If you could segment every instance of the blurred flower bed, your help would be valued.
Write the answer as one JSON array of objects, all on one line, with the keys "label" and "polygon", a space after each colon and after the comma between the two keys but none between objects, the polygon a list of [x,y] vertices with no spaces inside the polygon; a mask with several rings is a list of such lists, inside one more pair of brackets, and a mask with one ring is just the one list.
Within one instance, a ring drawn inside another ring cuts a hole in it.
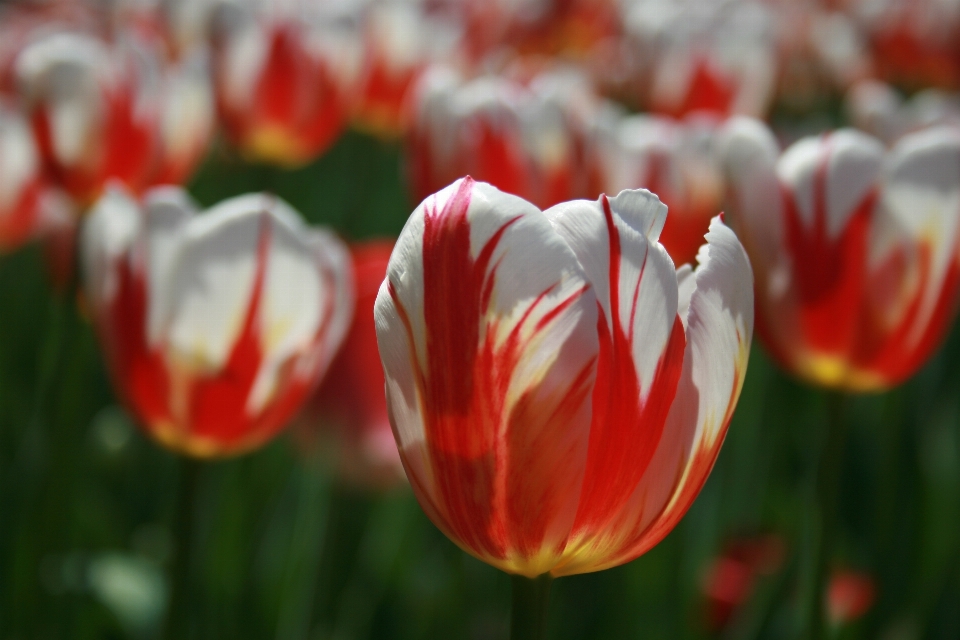
[{"label": "blurred flower bed", "polygon": [[[372,312],[394,243],[417,204],[466,174],[545,209],[561,202],[646,187],[670,208],[659,239],[676,265],[695,263],[710,221],[721,212],[749,252],[757,288],[757,331],[739,401],[712,473],[686,516],[662,542],[631,563],[556,581],[548,620],[549,638],[796,638],[806,630],[810,593],[823,600],[827,637],[902,640],[960,637],[960,337],[954,323],[960,280],[960,5],[932,0],[146,0],[5,2],[0,10],[0,638],[507,638],[510,577],[462,552],[425,516],[407,482],[390,425]],[[835,514],[823,575],[809,561],[821,546],[823,452],[836,452]],[[840,415],[824,387],[848,392]],[[830,445],[838,418],[846,423],[846,439]]]}]

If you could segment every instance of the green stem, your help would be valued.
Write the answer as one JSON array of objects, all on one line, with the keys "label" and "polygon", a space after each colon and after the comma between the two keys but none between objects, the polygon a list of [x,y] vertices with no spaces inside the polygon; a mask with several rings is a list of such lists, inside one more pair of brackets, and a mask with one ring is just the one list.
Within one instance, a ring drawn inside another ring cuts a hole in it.
[{"label": "green stem", "polygon": [[807,609],[806,623],[807,629],[805,636],[808,640],[819,640],[826,637],[828,624],[826,602],[826,591],[829,574],[830,559],[833,549],[838,507],[838,498],[842,468],[843,453],[846,437],[845,403],[847,398],[843,392],[829,391],[826,398],[828,417],[824,444],[820,453],[816,476],[816,487],[815,524],[812,538],[810,564],[811,574],[806,601]]},{"label": "green stem", "polygon": [[197,460],[184,456],[180,457],[178,487],[173,529],[174,542],[170,597],[165,625],[165,638],[172,640],[184,640],[190,636],[190,564],[192,545],[192,538],[200,464]]},{"label": "green stem", "polygon": [[511,629],[510,640],[544,640],[546,636],[547,616],[549,596],[552,579],[548,573],[532,579],[517,575],[512,575],[512,592]]}]

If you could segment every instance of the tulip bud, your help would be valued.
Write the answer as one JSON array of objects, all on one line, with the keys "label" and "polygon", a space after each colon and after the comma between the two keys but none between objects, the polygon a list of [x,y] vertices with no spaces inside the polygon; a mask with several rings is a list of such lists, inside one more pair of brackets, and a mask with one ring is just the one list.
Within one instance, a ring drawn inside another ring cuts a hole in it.
[{"label": "tulip bud", "polygon": [[853,391],[881,390],[896,385],[914,373],[939,345],[955,314],[960,284],[960,131],[940,127],[905,136],[888,152],[875,138],[849,129],[799,140],[781,155],[772,134],[761,122],[738,118],[727,125],[723,147],[731,192],[732,218],[749,252],[757,275],[757,327],[767,349],[788,370],[815,384]]},{"label": "tulip bud", "polygon": [[427,198],[410,217],[393,252],[375,307],[379,351],[384,365],[389,413],[408,479],[424,511],[460,548],[504,571],[525,576],[578,574],[613,567],[638,557],[662,539],[689,508],[713,465],[742,385],[752,333],[752,278],[746,255],[733,233],[715,217],[695,271],[687,264],[678,270],[657,240],[666,218],[666,207],[649,191],[624,191],[614,198],[566,202],[545,211],[489,185],[466,178]]},{"label": "tulip bud", "polygon": [[257,448],[283,428],[322,376],[346,332],[353,304],[352,274],[344,245],[328,232],[306,227],[290,207],[271,195],[252,194],[227,200],[200,216],[184,191],[171,187],[151,190],[140,203],[118,189],[109,191],[92,210],[81,239],[85,291],[116,390],[147,432],[161,443],[181,453],[202,457],[231,455]]},{"label": "tulip bud", "polygon": [[34,41],[19,54],[16,65],[25,104],[29,111],[43,158],[58,181],[81,203],[92,202],[109,179],[119,179],[135,190],[144,187],[153,167],[157,146],[155,87],[150,86],[157,70],[148,68],[151,61],[130,42],[112,46],[91,36],[75,33],[54,33]]},{"label": "tulip bud", "polygon": [[374,320],[374,303],[381,284],[385,278],[388,261],[394,245],[393,241],[371,241],[351,247],[356,289],[356,303],[350,331],[322,383],[301,416],[297,433],[303,446],[316,450],[334,466],[341,478],[349,483],[373,489],[387,488],[403,481],[404,473],[391,428],[385,399],[383,370],[377,348]]},{"label": "tulip bud", "polygon": [[873,604],[876,594],[876,588],[873,580],[869,575],[849,570],[837,570],[832,574],[826,595],[827,607],[831,623],[836,626],[847,624],[855,621],[867,613]]}]

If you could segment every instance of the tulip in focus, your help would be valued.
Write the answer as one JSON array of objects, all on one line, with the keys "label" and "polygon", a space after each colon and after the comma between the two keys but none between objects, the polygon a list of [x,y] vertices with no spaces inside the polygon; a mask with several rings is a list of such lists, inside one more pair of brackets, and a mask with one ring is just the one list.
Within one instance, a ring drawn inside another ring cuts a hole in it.
[{"label": "tulip in focus", "polygon": [[230,140],[250,159],[291,167],[305,164],[323,153],[337,138],[345,126],[347,109],[344,85],[346,73],[344,67],[357,63],[340,58],[359,58],[359,44],[345,41],[336,21],[288,14],[279,9],[273,12],[270,5],[258,14],[233,6],[224,8],[215,20],[214,57],[215,90],[222,124]]},{"label": "tulip in focus", "polygon": [[388,261],[394,246],[393,241],[379,240],[351,246],[355,279],[356,301],[352,324],[345,340],[318,390],[309,402],[299,421],[297,433],[303,445],[316,449],[335,466],[341,478],[351,484],[377,489],[390,487],[404,480],[404,473],[391,428],[384,393],[384,377],[377,346],[374,319],[374,304],[379,288],[385,277]]},{"label": "tulip in focus", "polygon": [[25,104],[29,111],[42,155],[51,173],[75,199],[84,204],[95,200],[109,179],[119,179],[135,191],[145,187],[152,171],[157,149],[157,114],[154,91],[150,88],[150,70],[143,68],[144,56],[131,42],[111,45],[94,37],[78,33],[54,33],[30,43],[17,57],[16,68]]},{"label": "tulip in focus", "polygon": [[375,306],[379,350],[384,366],[389,413],[409,482],[428,517],[464,551],[506,572],[528,577],[569,575],[601,570],[629,562],[654,546],[676,525],[697,495],[715,461],[743,382],[752,333],[753,296],[750,266],[740,243],[718,217],[713,220],[695,271],[685,264],[678,271],[658,240],[668,209],[649,191],[623,191],[617,197],[567,202],[546,210],[467,177],[427,198],[410,217],[397,243]]},{"label": "tulip in focus", "polygon": [[347,330],[353,303],[352,275],[346,248],[331,233],[306,227],[290,207],[273,196],[254,194],[229,199],[200,215],[182,189],[171,187],[150,190],[140,203],[118,190],[111,190],[95,205],[83,230],[81,246],[85,291],[117,393],[151,436],[176,451],[198,457],[234,455],[259,447],[284,427],[322,376]]},{"label": "tulip in focus", "polygon": [[676,264],[693,262],[713,217],[720,213],[724,194],[721,166],[713,150],[719,126],[714,118],[693,117],[678,121],[663,117],[637,115],[619,119],[600,140],[598,153],[602,176],[603,191],[614,193],[627,188],[645,188],[657,194],[671,211],[659,239]]},{"label": "tulip in focus", "polygon": [[727,126],[724,155],[731,186],[732,218],[749,252],[757,277],[757,328],[765,345],[781,366],[814,384],[851,391],[881,390],[898,384],[915,372],[941,342],[955,315],[960,279],[960,132],[949,128],[935,128],[905,136],[888,152],[877,139],[850,129],[799,140],[781,155],[771,132],[761,122],[738,118]]}]

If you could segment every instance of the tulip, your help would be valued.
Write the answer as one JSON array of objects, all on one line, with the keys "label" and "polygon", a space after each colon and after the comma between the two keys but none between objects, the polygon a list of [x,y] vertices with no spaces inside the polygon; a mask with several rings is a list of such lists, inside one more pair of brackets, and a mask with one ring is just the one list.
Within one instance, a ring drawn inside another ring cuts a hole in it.
[{"label": "tulip", "polygon": [[197,457],[234,455],[260,446],[285,426],[323,374],[347,330],[352,306],[352,275],[345,246],[329,233],[306,227],[288,205],[270,195],[252,194],[227,200],[200,216],[183,190],[169,186],[149,191],[140,203],[118,189],[109,191],[94,207],[82,232],[81,251],[86,295],[115,388],[144,429],[159,442],[179,452]]},{"label": "tulip", "polygon": [[935,128],[905,136],[887,152],[877,139],[850,129],[799,140],[781,155],[771,132],[760,122],[739,118],[728,124],[723,145],[730,182],[733,220],[749,252],[756,274],[757,323],[760,336],[770,353],[785,369],[815,384],[844,391],[880,390],[897,385],[916,371],[940,343],[953,318],[957,302],[960,267],[960,132],[949,128]]},{"label": "tulip", "polygon": [[[582,195],[586,187],[577,181],[584,174],[574,114],[548,78],[536,78],[525,85],[503,77],[485,76],[467,82],[448,68],[434,68],[425,74],[414,95],[415,113],[409,145],[409,171],[415,197],[424,198],[456,179],[468,174],[544,207]],[[571,90],[582,90],[581,86],[575,83]]]},{"label": "tulip", "polygon": [[617,197],[563,203],[543,212],[525,201],[467,177],[427,198],[414,212],[400,235],[375,305],[378,344],[385,371],[388,410],[409,482],[428,517],[465,552],[509,573],[527,577],[572,575],[614,567],[638,557],[663,539],[691,505],[715,461],[743,382],[752,333],[752,276],[745,252],[719,217],[713,220],[695,271],[686,265],[677,270],[657,239],[666,218],[666,207],[649,191],[623,191]]},{"label": "tulip", "polygon": [[918,131],[936,125],[945,125],[960,129],[960,98],[957,94],[932,88],[916,93],[906,101],[888,84],[875,80],[866,80],[853,85],[847,93],[845,106],[849,119],[857,128],[877,137],[886,144],[892,144],[905,134]]},{"label": "tulip", "polygon": [[0,251],[12,250],[33,237],[44,224],[45,196],[49,188],[43,176],[39,154],[31,131],[28,124],[17,111],[0,103]]},{"label": "tulip", "polygon": [[119,179],[136,191],[145,186],[152,170],[157,148],[157,116],[153,92],[149,90],[150,71],[139,67],[144,58],[133,43],[110,45],[94,37],[78,33],[54,33],[33,42],[18,54],[16,66],[25,104],[29,111],[42,155],[51,172],[70,194],[82,204],[93,202],[110,179]]},{"label": "tulip", "polygon": [[647,68],[641,81],[649,85],[647,100],[651,111],[677,117],[704,110],[719,116],[742,114],[760,117],[767,112],[774,88],[776,61],[768,14],[759,6],[746,3],[699,3],[668,0],[646,0],[631,4],[624,18],[625,28],[641,59],[647,61]]},{"label": "tulip", "polygon": [[162,101],[159,128],[160,132],[158,164],[151,179],[152,184],[182,184],[187,181],[209,148],[215,127],[215,106],[206,51],[197,50],[184,59],[166,67],[161,90]]},{"label": "tulip", "polygon": [[737,539],[726,545],[722,554],[712,561],[703,577],[701,588],[706,601],[707,624],[712,631],[720,631],[728,625],[731,619],[753,596],[758,578],[774,575],[781,567],[784,557],[784,541],[777,535],[771,534]]},{"label": "tulip", "polygon": [[353,268],[355,276],[356,300],[352,323],[348,334],[321,385],[308,404],[299,422],[299,433],[308,446],[315,446],[332,461],[341,477],[349,483],[372,488],[385,488],[396,484],[405,478],[391,428],[384,393],[384,377],[377,347],[373,313],[376,296],[386,273],[388,261],[394,245],[393,241],[379,240],[352,246]]},{"label": "tulip", "polygon": [[353,121],[361,129],[388,138],[398,137],[405,132],[409,124],[408,95],[430,61],[451,55],[459,35],[451,25],[430,19],[421,8],[406,2],[389,1],[373,4],[367,13],[363,31],[364,49],[362,66],[352,100]]},{"label": "tulip", "polygon": [[600,141],[599,159],[603,191],[614,193],[626,188],[646,188],[657,194],[669,208],[670,213],[659,240],[677,264],[693,262],[712,218],[720,212],[723,195],[722,169],[713,151],[718,125],[712,118],[690,118],[681,122],[656,116],[632,116],[619,119]]},{"label": "tulip", "polygon": [[234,7],[232,12],[225,9],[215,18],[214,59],[214,80],[219,112],[226,134],[242,153],[251,159],[290,167],[305,164],[323,153],[337,138],[344,128],[347,111],[344,83],[348,62],[339,58],[359,57],[357,43],[345,41],[337,23],[325,20],[315,23],[279,12],[251,15]]}]

